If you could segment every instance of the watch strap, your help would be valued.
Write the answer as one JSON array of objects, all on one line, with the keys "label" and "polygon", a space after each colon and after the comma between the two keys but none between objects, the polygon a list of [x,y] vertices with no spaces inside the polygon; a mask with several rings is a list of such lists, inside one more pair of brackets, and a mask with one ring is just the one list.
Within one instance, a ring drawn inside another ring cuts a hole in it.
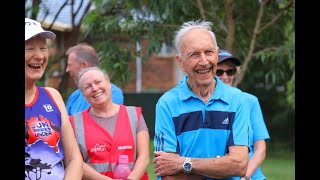
[{"label": "watch strap", "polygon": [[[183,164],[183,169],[184,173],[190,173],[192,168],[192,167],[191,158],[186,157],[186,158]],[[191,165],[191,168],[189,169],[185,169],[185,164],[189,164],[190,167]]]},{"label": "watch strap", "polygon": [[247,176],[244,176],[240,178],[244,178],[246,180],[251,180],[251,177]]}]

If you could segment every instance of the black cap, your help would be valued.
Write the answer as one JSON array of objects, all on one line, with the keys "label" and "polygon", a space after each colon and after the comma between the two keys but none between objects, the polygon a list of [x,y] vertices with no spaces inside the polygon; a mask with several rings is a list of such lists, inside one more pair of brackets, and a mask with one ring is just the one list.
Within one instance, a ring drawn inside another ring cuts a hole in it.
[{"label": "black cap", "polygon": [[232,55],[232,53],[226,50],[222,49],[220,49],[218,55],[218,63],[219,63],[225,60],[231,60],[238,66],[242,65],[241,64],[240,60]]}]

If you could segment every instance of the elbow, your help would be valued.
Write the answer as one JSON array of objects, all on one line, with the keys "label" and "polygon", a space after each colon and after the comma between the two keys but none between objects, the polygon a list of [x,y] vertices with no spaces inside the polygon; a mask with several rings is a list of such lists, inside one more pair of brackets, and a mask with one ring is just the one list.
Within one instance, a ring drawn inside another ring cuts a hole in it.
[{"label": "elbow", "polygon": [[247,171],[247,166],[248,168],[247,163],[246,165],[242,165],[240,168],[239,175],[240,177],[245,176]]},{"label": "elbow", "polygon": [[239,172],[238,172],[240,177],[247,175],[246,174],[247,169],[249,160],[247,159],[244,160],[239,163]]},{"label": "elbow", "polygon": [[[224,178],[232,176],[237,176],[241,177],[246,175],[247,167],[248,167],[248,163],[249,161],[247,156],[245,156],[241,158],[238,157],[234,158],[230,161],[230,165],[232,165],[228,167],[228,169],[223,170],[226,171],[230,172],[231,173],[226,176],[220,177],[218,178]],[[225,173],[224,175],[226,175]]]}]

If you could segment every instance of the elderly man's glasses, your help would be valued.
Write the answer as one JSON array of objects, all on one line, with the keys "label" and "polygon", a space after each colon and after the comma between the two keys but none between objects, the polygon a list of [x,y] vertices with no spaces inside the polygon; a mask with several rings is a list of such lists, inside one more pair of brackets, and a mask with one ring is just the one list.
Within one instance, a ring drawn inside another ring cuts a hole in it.
[{"label": "elderly man's glasses", "polygon": [[217,76],[221,76],[225,73],[224,72],[226,72],[226,73],[228,76],[232,76],[236,73],[236,69],[229,69],[225,71],[223,70],[221,69],[217,69],[216,74]]}]

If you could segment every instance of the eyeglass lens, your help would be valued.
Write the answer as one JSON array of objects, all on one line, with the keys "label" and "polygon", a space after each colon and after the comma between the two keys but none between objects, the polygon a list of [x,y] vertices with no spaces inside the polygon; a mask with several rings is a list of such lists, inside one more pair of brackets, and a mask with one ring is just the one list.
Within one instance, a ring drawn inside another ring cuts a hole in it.
[{"label": "eyeglass lens", "polygon": [[217,69],[216,74],[218,76],[222,76],[224,72],[226,72],[228,76],[231,76],[235,74],[236,70],[237,69],[229,69],[225,71],[224,70],[220,69]]}]

